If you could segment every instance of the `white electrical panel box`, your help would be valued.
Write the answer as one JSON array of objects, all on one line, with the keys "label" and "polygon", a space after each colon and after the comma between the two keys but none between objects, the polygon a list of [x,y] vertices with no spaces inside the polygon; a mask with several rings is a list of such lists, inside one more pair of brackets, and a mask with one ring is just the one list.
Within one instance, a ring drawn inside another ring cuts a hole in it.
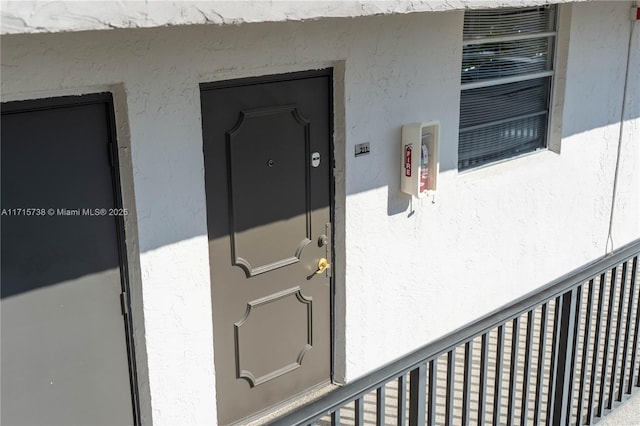
[{"label": "white electrical panel box", "polygon": [[402,127],[402,148],[401,191],[419,198],[424,197],[437,189],[437,179],[439,171],[439,122],[433,120],[432,122],[408,124]]}]

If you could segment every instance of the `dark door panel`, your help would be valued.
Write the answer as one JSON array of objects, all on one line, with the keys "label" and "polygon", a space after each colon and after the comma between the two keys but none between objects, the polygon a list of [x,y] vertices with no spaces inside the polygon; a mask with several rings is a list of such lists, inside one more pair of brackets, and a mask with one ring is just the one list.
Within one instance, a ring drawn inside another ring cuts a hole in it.
[{"label": "dark door panel", "polygon": [[[235,81],[204,85],[201,92],[208,224],[211,272],[216,375],[219,421],[224,425],[234,422],[330,380],[331,362],[331,341],[330,278],[328,273],[315,274],[321,258],[331,258],[331,242],[320,237],[329,233],[331,217],[331,73],[325,71]],[[314,155],[320,162],[310,160]]]},{"label": "dark door panel", "polygon": [[1,361],[2,424],[54,425],[132,424],[134,420],[127,343],[120,299],[123,288],[121,269],[123,259],[118,240],[120,218],[107,215],[87,215],[82,209],[112,209],[119,205],[108,145],[113,142],[110,96],[105,94],[47,100],[2,104],[1,153],[2,253],[1,317],[2,346]]}]

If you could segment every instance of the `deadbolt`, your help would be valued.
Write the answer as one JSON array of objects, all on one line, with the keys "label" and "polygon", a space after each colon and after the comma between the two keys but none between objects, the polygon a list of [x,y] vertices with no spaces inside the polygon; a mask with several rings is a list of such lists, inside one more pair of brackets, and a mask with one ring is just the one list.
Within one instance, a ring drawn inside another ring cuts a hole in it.
[{"label": "deadbolt", "polygon": [[318,152],[313,152],[311,156],[311,163],[312,167],[317,168],[320,164],[320,153]]},{"label": "deadbolt", "polygon": [[322,247],[328,244],[328,237],[324,234],[322,234],[318,239],[318,243],[317,241],[318,247]]},{"label": "deadbolt", "polygon": [[325,270],[331,266],[326,258],[321,258],[318,262],[318,268],[316,272],[316,274],[320,274],[324,272],[325,272]]}]

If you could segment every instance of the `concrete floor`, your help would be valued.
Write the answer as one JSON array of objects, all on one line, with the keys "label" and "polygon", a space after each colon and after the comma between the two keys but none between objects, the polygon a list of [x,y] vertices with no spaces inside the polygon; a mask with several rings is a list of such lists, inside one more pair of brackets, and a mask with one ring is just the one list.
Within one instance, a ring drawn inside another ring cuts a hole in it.
[{"label": "concrete floor", "polygon": [[640,392],[636,392],[635,395],[615,410],[608,416],[598,423],[598,426],[640,426]]}]

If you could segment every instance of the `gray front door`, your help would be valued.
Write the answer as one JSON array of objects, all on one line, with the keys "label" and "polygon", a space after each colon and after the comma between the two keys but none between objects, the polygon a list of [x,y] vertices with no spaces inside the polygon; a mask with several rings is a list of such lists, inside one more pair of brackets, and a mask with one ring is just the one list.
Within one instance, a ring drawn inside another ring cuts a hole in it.
[{"label": "gray front door", "polygon": [[219,423],[226,425],[256,413],[330,380],[331,368],[331,267],[319,272],[319,264],[331,263],[331,96],[332,78],[329,70],[222,82],[202,85],[201,90],[208,226],[212,291],[214,347]]},{"label": "gray front door", "polygon": [[5,425],[124,425],[134,423],[134,408],[129,368],[125,318],[121,309],[125,261],[121,250],[122,230],[118,207],[118,188],[111,148],[114,142],[112,109],[110,94],[93,95],[2,104],[1,151],[1,207],[2,211],[1,274],[1,396],[2,400],[1,423]]}]

